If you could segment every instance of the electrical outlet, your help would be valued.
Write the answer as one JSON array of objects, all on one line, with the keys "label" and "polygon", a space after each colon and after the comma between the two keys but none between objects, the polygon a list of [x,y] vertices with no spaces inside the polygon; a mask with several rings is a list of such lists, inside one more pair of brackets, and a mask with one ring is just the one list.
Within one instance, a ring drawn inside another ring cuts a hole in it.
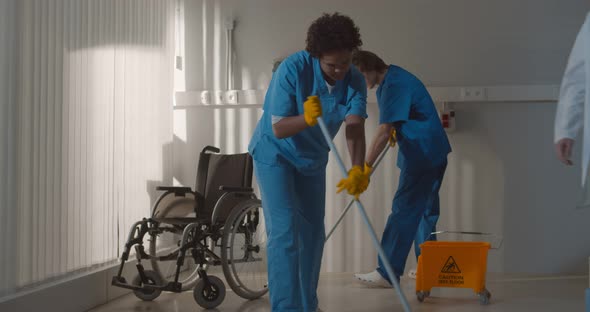
[{"label": "electrical outlet", "polygon": [[225,99],[224,92],[220,90],[216,90],[218,91],[215,91],[215,104],[224,104]]},{"label": "electrical outlet", "polygon": [[239,94],[237,90],[230,90],[226,92],[226,103],[229,104],[239,104]]},{"label": "electrical outlet", "polygon": [[211,103],[211,96],[209,91],[201,91],[201,104],[206,105],[210,105]]},{"label": "electrical outlet", "polygon": [[461,88],[461,100],[466,101],[482,101],[486,99],[486,88],[482,87],[465,87]]}]

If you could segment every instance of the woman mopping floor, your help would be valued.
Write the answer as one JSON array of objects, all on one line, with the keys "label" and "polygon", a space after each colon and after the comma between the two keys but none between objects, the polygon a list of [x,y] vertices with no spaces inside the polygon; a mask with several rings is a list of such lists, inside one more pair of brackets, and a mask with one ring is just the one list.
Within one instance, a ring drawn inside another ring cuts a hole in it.
[{"label": "woman mopping floor", "polygon": [[[380,113],[379,127],[367,155],[366,161],[369,168],[373,165],[376,159],[386,146],[393,129],[399,147],[398,166],[401,170],[399,185],[392,204],[392,212],[389,216],[382,238],[381,245],[394,269],[397,281],[403,275],[405,264],[413,242],[415,241],[416,258],[421,254],[419,245],[430,238],[431,233],[435,231],[439,215],[439,191],[447,165],[447,155],[452,151],[449,142],[440,120],[434,103],[422,82],[409,72],[395,65],[386,65],[383,60],[370,51],[358,51],[353,58],[353,63],[365,77],[367,86],[372,88],[379,84],[376,94]],[[376,271],[365,274],[355,274],[355,278],[366,285],[380,287],[391,287],[391,277],[384,271],[383,262],[380,257]]]}]

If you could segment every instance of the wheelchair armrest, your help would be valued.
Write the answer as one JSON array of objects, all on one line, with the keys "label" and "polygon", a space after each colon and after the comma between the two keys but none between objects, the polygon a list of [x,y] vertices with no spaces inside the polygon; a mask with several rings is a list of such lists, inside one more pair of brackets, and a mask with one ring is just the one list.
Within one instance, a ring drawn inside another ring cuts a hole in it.
[{"label": "wheelchair armrest", "polygon": [[201,153],[211,152],[214,153],[220,153],[220,149],[216,147],[212,146],[207,146],[205,147],[204,147]]},{"label": "wheelchair armrest", "polygon": [[160,186],[156,187],[156,190],[161,191],[166,191],[173,192],[178,196],[183,196],[187,193],[192,193],[192,191],[190,187],[184,187],[166,186]]},{"label": "wheelchair armrest", "polygon": [[253,189],[252,188],[244,187],[237,187],[225,186],[221,186],[220,185],[219,190],[229,192],[235,192],[248,193],[252,193],[253,191]]}]

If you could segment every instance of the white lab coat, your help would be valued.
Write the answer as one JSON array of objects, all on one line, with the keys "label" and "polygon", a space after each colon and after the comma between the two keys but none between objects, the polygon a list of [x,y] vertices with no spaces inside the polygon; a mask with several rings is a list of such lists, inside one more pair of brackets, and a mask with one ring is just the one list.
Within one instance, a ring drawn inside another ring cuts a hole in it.
[{"label": "white lab coat", "polygon": [[582,170],[582,186],[584,186],[587,175],[590,158],[590,47],[590,14],[588,14],[585,21],[578,34],[570,55],[561,86],[555,122],[555,143],[561,139],[566,138],[575,139],[583,127]]}]

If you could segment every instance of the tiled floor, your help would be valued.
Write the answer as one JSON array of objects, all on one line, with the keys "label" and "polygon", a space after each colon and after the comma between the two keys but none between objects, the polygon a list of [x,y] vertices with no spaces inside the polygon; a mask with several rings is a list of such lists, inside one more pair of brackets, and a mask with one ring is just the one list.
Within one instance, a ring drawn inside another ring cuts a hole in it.
[{"label": "tiled floor", "polygon": [[[415,281],[410,279],[402,279],[402,287],[413,311],[472,312],[512,311],[517,312],[532,311],[539,312],[548,311],[555,312],[584,311],[584,292],[588,285],[587,277],[542,277],[495,275],[489,274],[487,287],[492,294],[491,303],[486,306],[480,305],[478,299],[470,289],[433,289],[431,296],[423,303],[418,302],[415,295]],[[352,280],[352,274],[322,274],[319,288],[320,308],[326,312],[340,312],[403,311],[400,301],[393,289],[370,289],[358,284]],[[127,295],[90,311],[94,312],[139,311],[161,312],[203,311],[193,300],[192,291],[179,294],[165,293],[153,302],[143,302],[132,295]],[[256,301],[246,301],[228,290],[225,300],[217,309],[209,311],[255,312],[271,311],[267,295]]]}]

